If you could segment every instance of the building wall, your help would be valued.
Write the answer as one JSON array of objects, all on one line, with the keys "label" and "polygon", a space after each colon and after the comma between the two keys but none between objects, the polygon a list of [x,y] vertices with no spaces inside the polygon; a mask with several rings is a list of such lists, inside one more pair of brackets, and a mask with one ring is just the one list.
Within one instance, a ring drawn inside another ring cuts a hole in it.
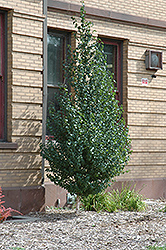
[{"label": "building wall", "polygon": [[[145,191],[148,197],[158,197],[166,195],[166,126],[166,90],[165,86],[166,74],[166,47],[165,42],[166,36],[165,5],[163,1],[129,1],[95,0],[90,1],[84,0],[88,12],[87,18],[93,22],[98,35],[106,38],[123,40],[123,96],[124,116],[129,127],[133,153],[128,166],[129,172],[117,178],[119,182],[126,180],[133,180],[140,185],[146,183],[148,187]],[[7,105],[7,142],[0,142],[0,183],[6,198],[6,204],[26,213],[32,209],[39,210],[44,203],[44,190],[41,186],[41,158],[39,154],[39,145],[42,134],[42,106],[43,68],[43,25],[44,17],[42,13],[43,0],[0,0],[0,9],[8,12],[7,34],[8,42],[8,54]],[[60,1],[48,0],[48,27],[68,31],[75,31],[70,17],[74,15],[78,16],[80,5],[80,0],[71,1],[67,0]],[[147,49],[163,51],[163,70],[156,71],[145,70],[145,53]],[[51,189],[50,184],[46,178],[45,184],[47,197],[45,202],[49,205],[54,204],[58,198],[64,197],[66,193],[61,189],[55,188]],[[141,78],[148,78],[148,85],[144,87],[141,83]],[[150,76],[155,73],[156,79]]]},{"label": "building wall", "polygon": [[[84,0],[84,2],[85,6],[90,7],[107,10],[108,11],[113,11],[126,14],[129,14],[142,17],[152,18],[165,21],[165,14],[163,10],[166,8],[166,4],[165,2],[161,0],[155,1],[151,0],[147,1],[141,0],[140,1],[134,0],[129,0],[125,1],[121,0],[116,1],[110,0],[102,0],[104,1],[98,0],[94,0],[88,1],[90,0]],[[80,5],[80,0],[62,0],[64,1],[58,0],[60,1],[55,1],[57,6],[61,3],[75,4]],[[48,0],[48,3],[52,1]],[[65,4],[63,7],[65,8]]]},{"label": "building wall", "polygon": [[[166,23],[164,22],[166,17],[163,11],[165,3],[161,0],[161,4],[150,1],[145,3],[145,1],[120,1],[116,2],[111,0],[107,1],[85,1],[85,6],[90,8],[86,8],[87,12],[87,18],[94,23],[94,28],[99,36],[112,39],[119,39],[123,40],[123,96],[124,116],[129,127],[133,153],[127,168],[130,172],[116,178],[120,182],[126,180],[137,182],[139,187],[144,183],[148,184],[143,191],[147,196],[155,198],[166,195],[166,191],[164,186],[166,181],[166,89],[165,85],[166,75],[166,47],[165,43],[166,37]],[[54,1],[48,1],[49,6],[48,17],[48,26],[52,28],[71,31],[74,31],[71,16],[75,15],[78,16],[80,5],[80,1]],[[145,52],[147,49],[161,51],[163,52],[163,70],[153,71],[155,70],[146,70],[145,65]],[[148,78],[148,86],[141,85],[141,78]],[[152,74],[156,74],[156,78],[151,77]],[[103,8],[106,12],[100,12]],[[114,12],[119,12],[119,16]],[[155,190],[157,187],[157,193]]]},{"label": "building wall", "polygon": [[[7,142],[0,142],[0,184],[6,197],[6,205],[11,205],[11,200],[14,207],[24,212],[28,212],[32,209],[39,209],[42,205],[44,201],[44,191],[41,187],[41,158],[39,154],[39,144],[41,140],[42,130],[42,77],[43,63],[42,59],[43,49],[42,34],[44,16],[42,15],[43,1],[41,0],[8,0],[0,0],[0,9],[7,11],[8,21],[7,25],[8,55],[8,66],[7,71],[8,75],[7,84]],[[25,205],[22,198],[27,195],[29,203]],[[39,198],[39,204],[36,204],[36,194]],[[17,199],[17,203],[13,201]]]}]

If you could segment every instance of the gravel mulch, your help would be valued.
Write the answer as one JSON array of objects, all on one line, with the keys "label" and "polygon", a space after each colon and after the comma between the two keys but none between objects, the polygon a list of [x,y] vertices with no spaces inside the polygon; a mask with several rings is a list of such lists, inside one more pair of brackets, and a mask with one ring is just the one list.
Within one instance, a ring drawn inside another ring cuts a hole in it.
[{"label": "gravel mulch", "polygon": [[162,246],[166,245],[166,213],[160,212],[160,211],[166,204],[166,200],[146,200],[147,205],[147,210],[144,212],[127,212],[105,213],[87,212],[81,211],[77,216],[73,210],[61,210],[47,209],[46,213],[42,213],[30,214],[31,218],[34,218],[34,220],[22,222],[11,221],[0,224],[0,249],[9,250],[7,249],[46,250],[46,249],[53,250],[75,250],[73,249],[82,250],[87,250],[85,249],[95,250],[99,249],[103,250],[112,249],[110,250],[136,249],[138,250],[143,249],[147,249],[148,246],[156,245],[157,246]]}]

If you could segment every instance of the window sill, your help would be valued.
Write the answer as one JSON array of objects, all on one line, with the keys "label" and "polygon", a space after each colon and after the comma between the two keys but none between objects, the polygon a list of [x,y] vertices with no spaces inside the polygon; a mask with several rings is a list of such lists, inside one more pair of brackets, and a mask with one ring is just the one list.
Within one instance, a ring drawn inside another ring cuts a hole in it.
[{"label": "window sill", "polygon": [[18,144],[17,143],[7,142],[0,142],[0,149],[17,149],[18,148]]}]

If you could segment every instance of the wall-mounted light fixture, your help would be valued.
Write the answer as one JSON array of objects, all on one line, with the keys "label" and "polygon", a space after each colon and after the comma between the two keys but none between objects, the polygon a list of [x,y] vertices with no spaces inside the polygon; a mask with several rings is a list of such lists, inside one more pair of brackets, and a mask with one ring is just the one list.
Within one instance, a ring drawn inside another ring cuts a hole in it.
[{"label": "wall-mounted light fixture", "polygon": [[149,50],[146,50],[145,55],[145,65],[147,70],[157,70],[162,69],[162,52]]}]

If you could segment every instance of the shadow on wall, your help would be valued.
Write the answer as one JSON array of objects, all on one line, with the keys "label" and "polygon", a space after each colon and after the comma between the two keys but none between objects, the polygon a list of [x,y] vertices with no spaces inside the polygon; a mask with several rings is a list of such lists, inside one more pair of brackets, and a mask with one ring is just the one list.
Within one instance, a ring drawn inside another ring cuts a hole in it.
[{"label": "shadow on wall", "polygon": [[136,78],[136,83],[137,83],[141,86],[147,86],[142,84],[142,78],[144,78],[148,79],[148,83],[147,85],[148,87],[151,83],[153,79],[152,75],[156,75],[154,74],[158,71],[156,70],[146,70],[145,61],[145,52],[144,52],[141,57],[139,61],[138,59],[136,62],[136,72],[133,72]]},{"label": "shadow on wall", "polygon": [[[32,107],[34,106],[26,105],[24,111],[18,112],[18,109],[16,114],[14,114],[16,118],[13,122],[13,133],[12,131],[13,136],[12,141],[18,144],[18,150],[10,152],[7,150],[0,153],[0,155],[2,162],[0,165],[0,171],[3,177],[7,173],[7,178],[13,181],[12,186],[27,186],[36,185],[36,186],[41,184],[41,171],[42,159],[39,153],[40,149],[39,145],[41,141],[42,129],[42,125],[40,117],[40,111],[39,113],[40,104],[34,112]],[[5,184],[9,186],[11,184],[7,183]]]},{"label": "shadow on wall", "polygon": [[27,2],[36,3],[40,3],[42,1],[40,0],[26,0]]}]

